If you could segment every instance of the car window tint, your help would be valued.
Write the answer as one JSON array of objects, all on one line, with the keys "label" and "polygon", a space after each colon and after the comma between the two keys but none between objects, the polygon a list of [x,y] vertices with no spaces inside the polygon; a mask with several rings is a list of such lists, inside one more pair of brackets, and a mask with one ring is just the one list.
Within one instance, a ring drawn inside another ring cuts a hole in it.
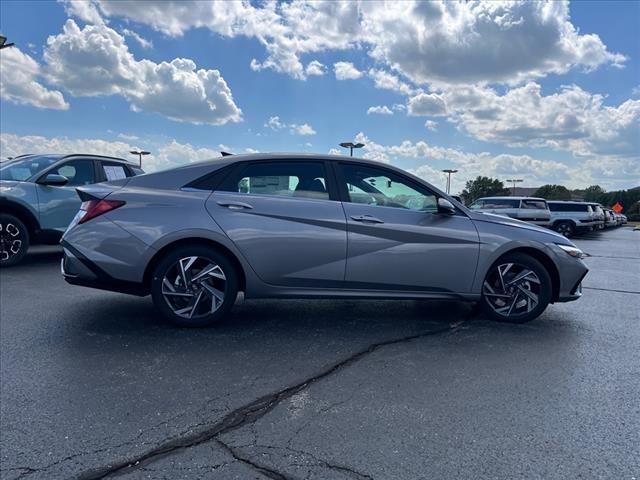
[{"label": "car window tint", "polygon": [[50,173],[61,175],[66,177],[69,181],[66,186],[75,186],[86,185],[94,183],[94,174],[93,161],[87,160],[75,160],[73,161],[67,162],[61,166],[49,172]]},{"label": "car window tint", "polygon": [[537,209],[546,210],[547,208],[546,202],[545,202],[541,200],[523,200],[521,203],[521,208],[526,209]]},{"label": "car window tint", "polygon": [[342,165],[350,203],[357,203],[407,209],[428,212],[437,212],[437,199],[435,195],[425,189],[421,190],[395,173],[387,170],[351,164]]},{"label": "car window tint", "polygon": [[485,199],[483,208],[488,209],[502,209],[519,208],[519,200],[507,199]]},{"label": "car window tint", "polygon": [[551,211],[564,212],[588,212],[592,210],[587,204],[583,204],[573,203],[575,204],[567,203],[549,203],[548,206]]},{"label": "car window tint", "polygon": [[257,163],[248,165],[238,173],[232,175],[224,181],[219,190],[250,194],[267,195],[321,199],[329,199],[323,163],[317,162],[275,162],[273,163]]}]

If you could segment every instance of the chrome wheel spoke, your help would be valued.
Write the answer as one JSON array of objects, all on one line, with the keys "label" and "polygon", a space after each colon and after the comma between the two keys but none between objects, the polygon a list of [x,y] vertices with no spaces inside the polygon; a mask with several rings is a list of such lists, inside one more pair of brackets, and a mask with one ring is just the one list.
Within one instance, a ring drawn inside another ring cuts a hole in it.
[{"label": "chrome wheel spoke", "polygon": [[215,312],[223,303],[225,299],[226,281],[226,275],[220,266],[208,259],[196,256],[182,258],[169,268],[162,281],[162,294],[167,304],[175,314],[185,318],[199,318]]},{"label": "chrome wheel spoke", "polygon": [[495,266],[483,283],[483,294],[485,300],[496,313],[506,317],[520,315],[530,312],[539,305],[539,297],[541,286],[541,282],[536,273],[525,265],[510,263],[506,263]]},{"label": "chrome wheel spoke", "polygon": [[[534,281],[539,284],[539,279],[538,281],[537,277],[533,271],[527,269],[520,273],[515,277],[513,279],[506,283],[506,287],[517,283],[521,281],[522,280],[526,279]],[[530,276],[532,277],[530,278],[526,278]]]}]

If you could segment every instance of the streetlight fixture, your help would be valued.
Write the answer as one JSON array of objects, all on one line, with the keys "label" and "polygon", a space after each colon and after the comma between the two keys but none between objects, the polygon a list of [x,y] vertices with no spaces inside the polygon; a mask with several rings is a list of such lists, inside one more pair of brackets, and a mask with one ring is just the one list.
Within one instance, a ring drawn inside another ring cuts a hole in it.
[{"label": "streetlight fixture", "polygon": [[139,166],[141,169],[142,165],[142,156],[145,156],[150,154],[150,152],[149,151],[133,150],[129,153],[133,155],[138,155],[139,159]]},{"label": "streetlight fixture", "polygon": [[350,156],[353,157],[353,149],[361,148],[365,146],[365,144],[361,143],[344,142],[339,144],[341,147],[350,149]]},{"label": "streetlight fixture", "polygon": [[456,173],[459,171],[456,169],[445,169],[441,171],[448,174],[448,175],[446,187],[446,193],[448,194],[450,193],[451,179],[451,174]]},{"label": "streetlight fixture", "polygon": [[7,39],[7,37],[0,35],[0,49],[8,48],[9,47],[14,46],[14,43],[6,43]]},{"label": "streetlight fixture", "polygon": [[513,194],[515,197],[516,189],[516,183],[524,182],[523,181],[523,179],[508,179],[505,181],[513,183]]}]

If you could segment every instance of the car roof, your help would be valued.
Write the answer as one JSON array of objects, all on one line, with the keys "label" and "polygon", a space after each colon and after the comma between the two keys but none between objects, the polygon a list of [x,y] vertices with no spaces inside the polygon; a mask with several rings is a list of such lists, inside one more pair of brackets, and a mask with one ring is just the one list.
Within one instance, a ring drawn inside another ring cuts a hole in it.
[{"label": "car roof", "polygon": [[579,204],[596,205],[594,204],[589,202],[579,201],[574,201],[556,200],[547,200],[548,203],[553,203],[572,204]]},{"label": "car roof", "polygon": [[132,166],[137,166],[136,164],[127,160],[117,157],[107,156],[95,154],[83,154],[79,153],[67,154],[51,154],[43,153],[41,154],[26,154],[13,157],[10,161],[26,159],[30,157],[45,157],[50,158],[56,160],[56,162],[76,157],[99,159],[118,162],[126,164]]},{"label": "car roof", "polygon": [[411,173],[387,163],[359,157],[350,157],[343,155],[336,155],[313,153],[275,152],[270,152],[266,153],[234,154],[217,157],[202,161],[188,164],[177,167],[172,170],[184,170],[212,165],[227,165],[240,162],[255,161],[300,160],[338,161],[343,162],[350,162],[381,167],[393,170],[403,175],[411,174]]}]

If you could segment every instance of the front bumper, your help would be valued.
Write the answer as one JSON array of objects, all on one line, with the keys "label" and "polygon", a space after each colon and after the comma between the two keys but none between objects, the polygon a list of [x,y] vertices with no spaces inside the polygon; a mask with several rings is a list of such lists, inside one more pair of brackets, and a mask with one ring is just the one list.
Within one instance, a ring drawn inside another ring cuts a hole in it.
[{"label": "front bumper", "polygon": [[587,270],[585,266],[585,270],[583,274],[579,279],[571,290],[569,290],[567,294],[561,294],[556,302],[569,302],[577,300],[582,297],[582,281],[588,272],[588,268]]}]

